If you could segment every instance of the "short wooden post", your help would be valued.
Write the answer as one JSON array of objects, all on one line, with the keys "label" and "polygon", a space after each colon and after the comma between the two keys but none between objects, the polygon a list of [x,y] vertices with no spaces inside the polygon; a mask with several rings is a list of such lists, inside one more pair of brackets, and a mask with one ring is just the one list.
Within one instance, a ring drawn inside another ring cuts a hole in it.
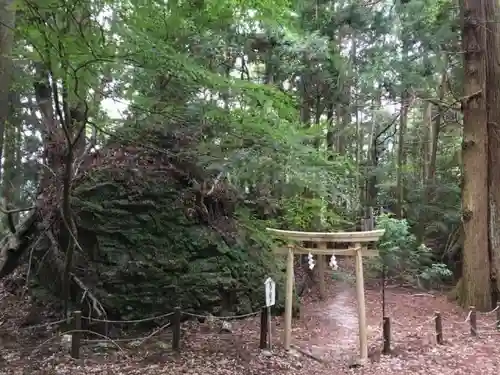
[{"label": "short wooden post", "polygon": [[391,350],[391,331],[390,318],[388,317],[384,317],[383,320],[383,354],[390,354]]},{"label": "short wooden post", "polygon": [[473,306],[471,306],[470,309],[470,332],[472,336],[477,336],[477,321],[476,308]]},{"label": "short wooden post", "polygon": [[267,313],[268,317],[267,320],[268,326],[267,330],[268,334],[268,349],[271,350],[272,350],[272,322],[271,311],[271,307],[268,307],[267,309]]},{"label": "short wooden post", "polygon": [[177,351],[181,350],[180,349],[181,329],[181,311],[180,307],[176,307],[174,311],[174,313],[171,320],[172,330],[172,350]]},{"label": "short wooden post", "polygon": [[81,340],[82,322],[81,311],[74,311],[73,314],[74,324],[71,342],[71,357],[75,359],[79,359]]},{"label": "short wooden post", "polygon": [[[326,297],[326,289],[325,276],[326,260],[324,255],[318,253],[317,258],[318,273],[319,285],[320,297],[323,301]],[[327,249],[327,243],[321,241],[318,245],[319,250],[320,249]]]},{"label": "short wooden post", "polygon": [[286,271],[287,275],[286,286],[285,314],[285,332],[284,347],[286,351],[290,350],[291,342],[292,320],[293,297],[294,277],[294,255],[293,246],[289,245],[288,247],[287,262],[287,267]]},{"label": "short wooden post", "polygon": [[374,212],[373,207],[368,207],[367,214],[369,221],[369,225],[367,229],[365,230],[370,231],[374,229],[374,217]]},{"label": "short wooden post", "polygon": [[107,320],[104,323],[104,332],[106,333],[104,333],[107,338],[109,335],[109,324]]},{"label": "short wooden post", "polygon": [[436,340],[438,345],[443,345],[444,341],[443,339],[443,335],[442,318],[440,312],[435,312],[435,324],[436,336]]},{"label": "short wooden post", "polygon": [[497,302],[496,307],[496,327],[497,331],[500,331],[500,302]]},{"label": "short wooden post", "polygon": [[363,259],[362,258],[362,248],[360,243],[356,243],[355,247],[359,249],[356,252],[355,258],[356,262],[356,289],[358,308],[359,337],[360,349],[360,361],[363,366],[368,359],[368,348],[366,315],[366,311],[364,291]]},{"label": "short wooden post", "polygon": [[260,330],[260,349],[265,349],[267,348],[268,328],[268,309],[267,307],[263,307],[261,311],[261,320],[260,325],[261,323]]}]

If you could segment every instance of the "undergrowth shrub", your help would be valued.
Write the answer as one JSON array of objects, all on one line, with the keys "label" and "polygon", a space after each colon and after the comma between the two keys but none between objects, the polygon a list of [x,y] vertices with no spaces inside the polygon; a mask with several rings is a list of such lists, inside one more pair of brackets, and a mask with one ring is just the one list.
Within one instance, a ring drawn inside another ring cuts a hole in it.
[{"label": "undergrowth shrub", "polygon": [[432,250],[424,244],[419,244],[414,235],[409,231],[410,227],[408,223],[405,219],[395,219],[384,213],[377,218],[377,229],[384,229],[385,233],[377,245],[381,255],[371,265],[371,269],[380,276],[385,265],[386,277],[393,280],[418,286],[426,289],[438,287],[452,278],[452,273],[445,264],[436,260]]}]

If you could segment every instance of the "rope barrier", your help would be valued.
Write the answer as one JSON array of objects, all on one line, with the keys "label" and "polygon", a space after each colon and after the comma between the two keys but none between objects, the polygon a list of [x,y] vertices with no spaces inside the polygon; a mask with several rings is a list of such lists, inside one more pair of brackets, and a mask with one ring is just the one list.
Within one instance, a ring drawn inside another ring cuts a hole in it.
[{"label": "rope barrier", "polygon": [[488,315],[493,313],[499,310],[500,306],[496,306],[494,309],[488,312],[479,312],[479,311],[476,313],[483,315]]},{"label": "rope barrier", "polygon": [[[94,319],[90,317],[80,317],[84,320],[97,322],[126,324],[129,323],[141,323],[169,317],[175,314],[181,314],[176,316],[174,320],[170,319],[167,323],[154,329],[151,333],[141,337],[113,339],[102,334],[88,330],[76,329],[71,330],[57,334],[42,343],[37,349],[54,339],[58,337],[63,337],[75,333],[88,333],[99,337],[99,339],[85,339],[77,338],[76,345],[71,348],[79,347],[80,343],[92,344],[109,342],[125,354],[124,349],[117,344],[130,342],[135,347],[142,345],[148,340],[157,335],[174,324],[173,335],[173,339],[178,350],[178,343],[180,331],[180,315],[206,319],[212,319],[215,321],[224,321],[240,319],[256,316],[262,312],[260,311],[234,316],[221,317],[210,315],[204,315],[187,312],[178,309],[174,312],[171,312],[157,316],[142,319],[128,320],[118,320]],[[472,318],[475,311],[473,307],[468,313],[464,321],[454,322],[460,324],[465,324],[471,321],[470,328],[471,336],[484,335],[496,335],[500,334],[500,330],[487,330],[492,326],[498,327],[500,322],[497,318],[494,322],[486,322],[480,331],[476,326],[476,320]],[[415,334],[420,335],[422,330],[430,323],[436,321],[441,314],[436,314],[422,322],[416,327],[410,327],[406,337],[414,337]],[[48,327],[64,323],[69,323],[76,318],[76,325],[78,328],[80,316],[79,318],[75,312],[75,317],[71,317],[35,326],[31,326],[31,328],[42,327]],[[369,327],[370,332],[370,336],[377,336],[369,340],[373,343],[384,342],[384,337],[380,337],[383,331],[375,327]],[[436,331],[433,336],[437,337],[442,334],[442,327],[438,329],[438,324],[436,324]],[[408,326],[391,318],[391,322],[402,327]],[[491,311],[483,314],[487,315],[495,312],[500,308],[498,307]],[[402,338],[400,337],[398,343]]]},{"label": "rope barrier", "polygon": [[99,343],[106,342],[111,340],[115,342],[124,342],[122,343],[130,342],[139,341],[136,346],[138,346],[142,344],[147,340],[153,337],[171,325],[172,324],[168,323],[156,329],[150,334],[146,336],[133,338],[112,339],[107,336],[104,337],[106,338],[100,339],[86,339],[82,340],[82,343]]},{"label": "rope barrier", "polygon": [[158,316],[141,319],[131,320],[113,320],[101,319],[89,317],[82,317],[82,319],[94,322],[108,323],[119,324],[134,324],[146,322],[164,318],[168,317],[174,314],[174,312],[170,312],[170,313],[163,314]]},{"label": "rope barrier", "polygon": [[[104,339],[100,341],[103,342],[110,342],[117,348],[125,355],[126,355],[126,353],[122,347],[117,343],[118,341],[114,339],[109,338],[109,337],[93,331],[85,330],[70,330],[65,332],[61,334],[65,335],[73,333],[88,333],[102,338]],[[57,337],[58,336],[53,336],[53,337],[45,341],[40,345],[37,347],[39,348],[50,341],[55,337]]]},{"label": "rope barrier", "polygon": [[193,317],[209,319],[211,318],[215,320],[219,320],[224,321],[240,319],[259,315],[262,312],[254,312],[246,314],[234,316],[220,317],[209,315],[200,315],[192,313],[184,312],[185,311],[181,312],[185,315]]},{"label": "rope barrier", "polygon": [[[413,330],[417,331],[421,330],[425,325],[435,320],[436,318],[434,315],[433,317],[428,320],[427,320],[418,326]],[[472,310],[470,310],[464,321],[452,321],[453,323],[458,324],[464,324],[470,321]],[[393,323],[400,326],[406,326],[405,324],[401,323],[396,320],[392,318],[391,319],[391,323]],[[497,325],[500,321],[495,321],[495,322],[490,325]],[[497,310],[495,309],[485,314],[489,314]]]},{"label": "rope barrier", "polygon": [[[500,335],[500,330],[482,329],[475,328],[471,325],[468,325],[471,333],[477,336],[480,334],[483,335]],[[421,324],[417,327],[410,331],[420,334],[421,330],[429,323],[437,319],[436,315]],[[452,321],[452,323],[459,324],[463,325],[471,321],[471,318],[474,311],[470,309],[466,317],[463,321]],[[486,323],[484,328],[495,327],[500,327],[500,320],[496,319],[494,322]],[[497,306],[496,308],[488,312],[481,314],[484,315],[489,315],[499,310],[500,306]],[[392,318],[390,322],[402,327],[405,325]],[[435,332],[434,335],[436,337],[442,333]]]},{"label": "rope barrier", "polygon": [[[106,336],[90,331],[81,331],[84,332],[89,332],[103,338],[101,339],[87,339],[81,340],[82,343],[93,344],[101,343],[109,341],[122,350],[117,343],[138,342],[133,346],[139,346],[165,329],[171,326],[170,322],[156,329],[150,334],[146,336],[133,338],[112,339]],[[182,314],[193,317],[208,319],[210,318],[221,321],[240,319],[259,315],[261,311],[246,314],[224,317],[218,317],[211,315],[203,315],[191,313],[185,311],[181,311]],[[108,323],[139,323],[172,316],[175,312],[171,312],[158,316],[149,318],[133,320],[127,320],[117,321],[102,319],[94,319],[87,317],[82,317],[82,319],[99,322]],[[70,332],[76,332],[75,330]]]},{"label": "rope barrier", "polygon": [[[94,322],[108,323],[117,324],[134,324],[146,322],[164,318],[171,316],[176,312],[172,312],[156,316],[142,319],[130,320],[111,320],[103,319],[88,317],[82,317],[82,319]],[[184,311],[181,311],[182,314],[188,316],[199,318],[208,319],[212,318],[212,319],[225,321],[232,320],[241,319],[258,315],[262,312],[259,311],[246,314],[239,315],[233,316],[221,317],[210,315],[202,315],[188,312]]]},{"label": "rope barrier", "polygon": [[[153,337],[165,329],[171,326],[170,321],[164,325],[156,329],[150,334],[146,336],[133,338],[112,339],[108,337],[92,331],[81,331],[84,332],[89,332],[103,338],[101,339],[85,339],[80,342],[84,343],[93,344],[111,341],[116,347],[118,343],[137,342],[136,347],[142,344],[147,340]],[[172,316],[175,312],[168,313],[153,317],[133,320],[111,320],[86,317],[82,317],[82,319],[95,322],[125,324],[133,324],[151,321]],[[259,315],[261,311],[246,314],[224,317],[219,317],[211,315],[203,315],[191,313],[185,311],[181,311],[181,314],[188,316],[199,318],[210,319],[210,318],[221,321],[225,321],[245,318]]]},{"label": "rope barrier", "polygon": [[472,312],[472,310],[470,310],[465,320],[463,321],[452,321],[453,323],[458,324],[464,324],[470,321],[471,316]]},{"label": "rope barrier", "polygon": [[46,323],[42,324],[34,325],[26,327],[26,329],[45,328],[52,327],[50,326],[58,325],[64,323],[69,323],[72,321],[72,317],[68,317],[70,318],[63,319],[56,321]]},{"label": "rope barrier", "polygon": [[[119,321],[103,319],[93,319],[90,317],[81,317],[86,320],[107,323],[117,323],[121,324],[132,323],[140,323],[159,319],[169,317],[177,313],[183,314],[187,316],[206,319],[212,319],[220,321],[224,321],[247,318],[259,315],[261,311],[254,312],[240,315],[224,317],[218,317],[211,315],[202,315],[178,310],[178,311],[160,315],[158,316],[148,318],[132,320],[119,320]],[[117,343],[123,343],[132,342],[134,346],[139,346],[156,335],[172,325],[173,323],[169,322],[154,330],[147,336],[131,338],[111,339],[111,338],[95,332],[89,331],[75,330],[66,332],[66,333],[77,332],[88,332],[103,338],[101,339],[86,339],[80,340],[81,343],[92,344],[96,344],[110,341],[114,346],[118,347],[122,352],[123,350]]]},{"label": "rope barrier", "polygon": [[425,326],[426,325],[436,320],[436,318],[434,315],[433,317],[429,319],[424,322],[419,326],[415,329],[419,334],[420,332]]},{"label": "rope barrier", "polygon": [[498,331],[493,331],[489,330],[489,331],[484,330],[484,331],[482,330],[471,328],[471,331],[475,333],[478,337],[481,333],[481,335],[491,335],[496,334],[494,335],[500,334],[500,332]]},{"label": "rope barrier", "polygon": [[[172,316],[174,312],[167,313],[152,317],[132,320],[111,320],[88,317],[82,317],[82,320],[87,320],[92,322],[96,322],[118,324],[134,324],[152,321]],[[246,318],[256,316],[260,314],[260,311],[234,316],[221,317],[210,315],[204,315],[181,311],[181,314],[188,316],[197,318],[210,319],[221,321],[226,321]],[[154,330],[151,334],[147,336],[136,338],[131,338],[117,339],[113,340],[104,336],[102,340],[98,339],[92,340],[83,340],[83,342],[90,343],[94,343],[103,342],[111,340],[115,342],[128,342],[139,341],[143,342],[170,326],[170,322]],[[73,316],[68,318],[46,323],[27,327],[32,329],[35,328],[49,327],[65,323],[69,323],[73,320]],[[412,329],[418,333],[428,324],[435,321],[436,317],[434,316]],[[464,324],[470,321],[472,310],[470,310],[464,321],[454,321],[455,324]],[[392,318],[391,319],[392,323],[402,327],[406,325]],[[488,312],[481,314],[486,315],[494,313],[499,309],[499,305],[496,308]],[[500,321],[495,321],[495,322],[487,324],[487,326],[495,326],[499,325]],[[491,333],[499,334],[500,332],[496,331],[491,331]],[[479,331],[478,329],[477,333],[484,333],[484,331]],[[97,333],[90,331],[84,331],[94,333],[99,336]],[[377,333],[381,333],[382,332],[376,329]]]},{"label": "rope barrier", "polygon": [[[418,326],[416,328],[412,329],[412,332],[408,332],[408,335],[415,334],[420,335],[423,328],[428,324],[436,320],[436,316],[433,316],[433,317],[423,322]],[[399,322],[395,321],[391,318],[391,323],[394,322],[398,325],[402,327],[405,326],[405,325]]]},{"label": "rope barrier", "polygon": [[466,318],[463,323],[467,323],[466,322],[470,321],[471,316],[472,314],[472,310],[470,310]]},{"label": "rope barrier", "polygon": [[[400,323],[401,322],[395,320],[395,319],[391,317],[391,323],[396,323],[394,324],[404,327],[402,326],[406,326],[406,324]],[[435,320],[435,319],[434,315],[431,319],[425,321],[418,326],[421,327]]]},{"label": "rope barrier", "polygon": [[498,326],[496,325],[500,322],[498,321],[494,321],[492,324],[491,322],[486,324],[487,327],[492,326]]}]

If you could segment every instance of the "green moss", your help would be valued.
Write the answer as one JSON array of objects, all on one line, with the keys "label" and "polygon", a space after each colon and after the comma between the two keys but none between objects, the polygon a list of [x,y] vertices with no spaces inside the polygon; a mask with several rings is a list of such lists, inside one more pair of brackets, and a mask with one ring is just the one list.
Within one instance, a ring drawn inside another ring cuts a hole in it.
[{"label": "green moss", "polygon": [[259,236],[246,226],[239,226],[234,219],[238,233],[237,240],[230,244],[226,243],[219,233],[209,226],[190,219],[186,216],[183,202],[185,187],[167,177],[141,169],[139,174],[120,170],[120,175],[102,169],[97,172],[91,172],[75,190],[72,203],[77,214],[77,222],[87,255],[78,260],[81,276],[93,282],[94,293],[110,312],[128,318],[137,318],[172,310],[176,306],[181,306],[183,310],[218,314],[223,309],[240,314],[258,310],[264,303],[263,281],[270,275],[277,280],[279,289],[283,287],[284,276],[276,258],[270,250],[268,242],[256,240]]}]

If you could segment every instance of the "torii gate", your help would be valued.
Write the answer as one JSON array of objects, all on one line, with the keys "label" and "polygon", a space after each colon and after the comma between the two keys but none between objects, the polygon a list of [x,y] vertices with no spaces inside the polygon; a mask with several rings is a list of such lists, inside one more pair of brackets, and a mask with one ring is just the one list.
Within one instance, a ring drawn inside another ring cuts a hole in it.
[{"label": "torii gate", "polygon": [[[330,255],[340,255],[355,256],[356,264],[356,286],[358,310],[360,357],[361,364],[364,364],[368,358],[368,347],[366,315],[366,311],[364,289],[364,281],[362,257],[365,256],[373,257],[378,255],[378,250],[367,250],[367,243],[376,242],[384,235],[385,230],[377,230],[358,232],[308,232],[281,230],[271,228],[267,228],[267,230],[280,237],[285,239],[289,242],[288,246],[279,248],[275,251],[279,254],[287,255],[285,315],[285,331],[284,346],[286,350],[290,349],[291,342],[292,322],[292,310],[294,279],[294,254],[314,254],[318,255],[317,265],[320,282],[320,296],[325,297],[325,256]],[[327,243],[354,243],[354,247],[346,249],[327,249]],[[295,245],[296,242],[304,242],[304,241],[316,243],[318,248],[307,248]]]}]

